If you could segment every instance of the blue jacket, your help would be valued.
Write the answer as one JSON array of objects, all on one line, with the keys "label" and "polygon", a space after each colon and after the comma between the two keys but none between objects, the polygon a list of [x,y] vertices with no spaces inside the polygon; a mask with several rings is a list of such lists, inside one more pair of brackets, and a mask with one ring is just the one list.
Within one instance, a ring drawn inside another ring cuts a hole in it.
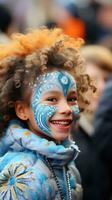
[{"label": "blue jacket", "polygon": [[54,170],[57,177],[63,193],[65,200],[68,200],[68,192],[67,194],[68,188],[66,178],[66,169],[68,169],[70,180],[70,186],[72,194],[72,199],[76,200],[80,200],[82,195],[82,191],[80,183],[80,178],[76,168],[75,167],[74,160],[78,153],[78,149],[76,145],[71,141],[67,139],[61,144],[57,144],[52,141],[49,141],[36,135],[29,130],[25,128],[17,121],[12,121],[9,126],[5,134],[2,138],[0,142],[0,200],[60,200],[60,194],[55,180],[51,171],[47,165],[46,161],[46,157],[49,159],[50,163]]}]

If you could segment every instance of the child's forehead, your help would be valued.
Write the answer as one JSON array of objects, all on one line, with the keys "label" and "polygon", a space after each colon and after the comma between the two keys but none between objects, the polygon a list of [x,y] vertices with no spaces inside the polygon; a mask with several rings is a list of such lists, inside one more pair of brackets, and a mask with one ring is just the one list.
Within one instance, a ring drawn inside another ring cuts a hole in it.
[{"label": "child's forehead", "polygon": [[71,76],[68,72],[64,71],[52,71],[54,72],[49,72],[45,74],[40,76],[38,80],[38,83],[34,85],[34,90],[33,94],[36,94],[36,97],[38,93],[38,97],[43,93],[50,91],[54,91],[52,90],[58,91],[62,91],[64,94],[66,96],[69,90],[72,88],[75,90],[76,90],[76,83],[72,75]]},{"label": "child's forehead", "polygon": [[64,84],[65,85],[69,82],[70,82],[74,83],[75,81],[72,75],[66,71],[54,71],[52,72],[47,72],[46,74],[42,75],[40,75],[38,79],[40,81],[37,83],[43,83],[41,84],[47,83],[45,84],[49,83],[47,84],[52,83],[54,83],[51,81],[59,82],[60,84]]}]

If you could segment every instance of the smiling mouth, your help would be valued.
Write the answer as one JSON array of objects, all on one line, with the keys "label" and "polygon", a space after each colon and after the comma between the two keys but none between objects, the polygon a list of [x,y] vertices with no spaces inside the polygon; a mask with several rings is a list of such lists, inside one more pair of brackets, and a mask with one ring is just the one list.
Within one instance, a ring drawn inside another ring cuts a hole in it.
[{"label": "smiling mouth", "polygon": [[67,127],[71,125],[72,124],[72,120],[71,119],[67,119],[65,120],[50,120],[50,124],[51,123],[54,125],[62,127]]}]

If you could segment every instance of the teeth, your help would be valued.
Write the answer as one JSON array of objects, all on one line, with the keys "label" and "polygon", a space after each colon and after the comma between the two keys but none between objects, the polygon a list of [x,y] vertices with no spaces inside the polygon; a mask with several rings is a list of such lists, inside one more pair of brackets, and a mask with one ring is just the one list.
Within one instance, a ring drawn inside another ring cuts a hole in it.
[{"label": "teeth", "polygon": [[70,120],[69,122],[67,121],[52,121],[53,124],[66,125],[70,124]]}]

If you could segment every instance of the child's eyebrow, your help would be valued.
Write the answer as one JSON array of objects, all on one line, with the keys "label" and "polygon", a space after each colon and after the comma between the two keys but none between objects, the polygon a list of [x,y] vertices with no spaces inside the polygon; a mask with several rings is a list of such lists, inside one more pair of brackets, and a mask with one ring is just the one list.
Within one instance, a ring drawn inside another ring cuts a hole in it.
[{"label": "child's eyebrow", "polygon": [[73,91],[69,91],[68,94],[72,95],[73,94],[77,95],[77,93],[74,89]]},{"label": "child's eyebrow", "polygon": [[58,93],[58,96],[61,92],[62,91],[58,91],[52,90],[54,91],[49,91],[47,92],[46,90],[45,94],[43,91],[43,95],[45,96],[52,95],[57,95]]},{"label": "child's eyebrow", "polygon": [[[61,91],[57,91],[53,90],[54,91],[49,91],[44,93],[43,96],[46,97],[57,95],[58,95],[59,97],[62,92]],[[74,89],[73,91],[68,92],[68,95],[76,95],[77,97],[77,93]]]}]

